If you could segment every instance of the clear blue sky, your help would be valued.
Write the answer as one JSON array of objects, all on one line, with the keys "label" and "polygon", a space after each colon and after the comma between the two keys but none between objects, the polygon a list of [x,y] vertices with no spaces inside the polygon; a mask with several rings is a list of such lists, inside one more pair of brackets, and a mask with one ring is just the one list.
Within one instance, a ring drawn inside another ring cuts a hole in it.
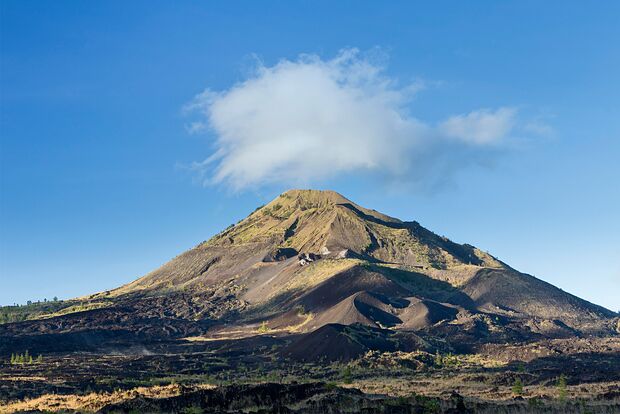
[{"label": "clear blue sky", "polygon": [[511,107],[553,130],[501,153],[490,167],[462,169],[449,185],[436,192],[396,191],[351,174],[318,182],[316,186],[335,189],[361,205],[419,223],[458,242],[475,244],[524,272],[531,273],[570,292],[614,310],[620,310],[620,2],[539,1],[341,2],[213,2],[105,1],[0,1],[0,106],[0,304],[55,297],[66,298],[111,288],[135,279],[243,217],[287,187],[277,182],[232,193],[225,184],[203,187],[192,173],[181,167],[210,156],[209,134],[188,134],[182,108],[204,89],[225,90],[243,79],[255,53],[267,66],[309,52],[331,60],[342,48],[355,47],[363,51],[379,48],[390,56],[385,75],[400,80],[424,79],[431,86],[415,95],[415,116],[431,123],[479,108]]}]

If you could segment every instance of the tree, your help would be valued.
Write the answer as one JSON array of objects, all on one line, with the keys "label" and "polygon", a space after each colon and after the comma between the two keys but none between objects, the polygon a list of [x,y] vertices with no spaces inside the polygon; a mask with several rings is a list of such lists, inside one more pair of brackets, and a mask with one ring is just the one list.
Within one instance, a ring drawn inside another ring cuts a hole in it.
[{"label": "tree", "polygon": [[56,296],[54,296],[53,299],[54,302],[57,302],[58,301],[58,297]]},{"label": "tree", "polygon": [[343,381],[346,384],[351,384],[352,382],[352,374],[350,366],[347,365],[344,369],[342,373]]},{"label": "tree", "polygon": [[512,387],[512,391],[514,395],[521,396],[523,393],[523,384],[520,378],[516,378],[514,383]]},{"label": "tree", "polygon": [[568,395],[567,384],[566,378],[564,374],[561,374],[559,378],[558,377],[557,385],[559,396],[560,401],[565,401]]},{"label": "tree", "polygon": [[39,354],[36,360],[37,363],[42,363],[43,359],[42,355],[40,354]]},{"label": "tree", "polygon": [[434,359],[434,365],[438,367],[441,367],[442,365],[442,357],[438,350],[436,353]]},{"label": "tree", "polygon": [[11,356],[10,362],[12,365],[15,364],[16,360],[16,357],[14,353],[12,353]]}]

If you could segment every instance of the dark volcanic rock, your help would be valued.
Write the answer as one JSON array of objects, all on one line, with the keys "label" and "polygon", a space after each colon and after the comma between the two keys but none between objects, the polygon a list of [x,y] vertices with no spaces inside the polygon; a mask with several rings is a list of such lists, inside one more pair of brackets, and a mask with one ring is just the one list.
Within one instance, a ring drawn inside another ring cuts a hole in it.
[{"label": "dark volcanic rock", "polygon": [[[233,385],[212,390],[201,390],[184,393],[178,396],[165,399],[159,399],[139,398],[121,403],[107,406],[98,412],[103,413],[111,413],[136,411],[143,412],[161,412],[178,413],[190,407],[198,408],[205,413],[241,412],[245,409],[251,408],[263,410],[253,412],[276,413],[289,413],[298,412],[287,407],[304,401],[312,397],[321,396],[333,393],[333,389],[322,383],[298,384],[285,384],[266,383],[255,385]],[[351,389],[338,389],[338,396],[342,398],[346,396],[359,396],[363,395],[360,391]],[[303,411],[307,412],[330,412],[328,411]],[[315,403],[315,409],[319,405]],[[333,405],[333,401],[328,405]]]},{"label": "dark volcanic rock", "polygon": [[425,413],[466,414],[471,412],[460,395],[454,393],[447,401],[419,396],[407,398],[397,398],[369,396],[356,389],[335,387],[323,383],[285,384],[266,383],[255,385],[233,385],[212,390],[202,390],[185,392],[178,396],[163,399],[137,398],[118,404],[112,404],[101,409],[98,413],[127,413],[131,412],[168,413],[198,412],[205,413],[243,413],[248,412],[266,414],[270,413],[285,414],[326,414],[349,413],[372,414],[376,413],[387,414],[420,414]]},{"label": "dark volcanic rock", "polygon": [[359,324],[348,325],[334,324],[328,324],[310,333],[303,335],[282,350],[282,355],[298,361],[347,361],[358,357],[370,350],[385,351],[396,351],[396,342],[390,339],[391,331],[373,328]]},{"label": "dark volcanic rock", "polygon": [[263,262],[271,262],[282,261],[294,257],[298,254],[297,250],[290,248],[282,248],[282,247],[273,250],[267,253],[263,258]]}]

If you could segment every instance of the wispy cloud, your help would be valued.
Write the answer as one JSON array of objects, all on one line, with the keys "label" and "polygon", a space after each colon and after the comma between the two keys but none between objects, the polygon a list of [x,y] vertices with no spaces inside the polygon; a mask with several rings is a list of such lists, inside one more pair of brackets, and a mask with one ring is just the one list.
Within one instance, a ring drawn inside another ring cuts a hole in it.
[{"label": "wispy cloud", "polygon": [[545,122],[537,119],[530,121],[524,123],[522,128],[525,133],[532,134],[537,136],[546,137],[551,137],[556,133],[552,126]]},{"label": "wispy cloud", "polygon": [[510,133],[515,126],[517,109],[503,107],[496,110],[485,109],[473,111],[467,114],[451,116],[439,126],[439,131],[449,137],[458,139],[478,145],[482,145],[498,143]]},{"label": "wispy cloud", "polygon": [[364,56],[355,49],[346,49],[329,61],[314,55],[302,55],[296,60],[283,60],[271,67],[260,64],[246,80],[218,93],[209,89],[198,95],[186,108],[189,112],[197,112],[201,118],[187,126],[188,131],[194,133],[210,130],[215,136],[213,153],[205,160],[194,164],[194,168],[203,173],[207,183],[226,184],[237,190],[273,183],[292,185],[309,184],[345,173],[374,172],[401,182],[430,182],[441,180],[468,163],[473,151],[498,146],[511,132],[516,124],[517,110],[513,108],[483,109],[449,117],[438,125],[425,123],[412,115],[408,108],[414,96],[425,85],[420,82],[402,85],[385,74],[383,66]]}]

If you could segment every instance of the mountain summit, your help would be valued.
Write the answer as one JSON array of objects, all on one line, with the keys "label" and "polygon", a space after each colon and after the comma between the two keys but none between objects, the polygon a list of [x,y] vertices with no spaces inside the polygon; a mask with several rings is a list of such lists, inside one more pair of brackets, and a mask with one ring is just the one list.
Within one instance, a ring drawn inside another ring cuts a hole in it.
[{"label": "mountain summit", "polygon": [[305,334],[311,336],[306,343],[314,343],[337,326],[354,326],[406,335],[408,343],[420,344],[435,338],[447,338],[456,346],[475,346],[490,342],[509,342],[529,339],[615,334],[617,314],[578,298],[532,276],[521,273],[474,246],[455,243],[426,229],[416,222],[402,221],[363,207],[332,191],[289,190],[210,239],[183,253],[156,270],[120,288],[67,302],[56,313],[30,316],[32,320],[19,326],[5,327],[18,336],[36,332],[70,333],[91,331],[106,327],[154,338],[199,336],[213,339],[250,337],[264,331],[279,335]]},{"label": "mountain summit", "polygon": [[357,205],[334,191],[302,190],[291,190],[282,194],[268,204],[257,209],[246,218],[131,285],[131,289],[138,288],[152,289],[163,285],[176,287],[210,282],[240,274],[259,263],[282,261],[293,257],[304,256],[306,261],[317,259],[355,258],[372,263],[396,264],[421,269],[425,268],[441,270],[452,269],[460,265],[472,265],[493,268],[505,268],[503,264],[489,255],[472,246],[456,244],[425,229],[416,222],[405,222]]}]

